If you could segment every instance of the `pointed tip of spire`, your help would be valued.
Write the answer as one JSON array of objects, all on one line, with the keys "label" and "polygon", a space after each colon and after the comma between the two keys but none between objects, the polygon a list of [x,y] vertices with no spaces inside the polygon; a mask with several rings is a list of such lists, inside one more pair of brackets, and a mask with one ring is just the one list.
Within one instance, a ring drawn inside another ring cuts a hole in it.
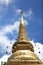
[{"label": "pointed tip of spire", "polygon": [[23,10],[21,10],[20,15],[21,15],[21,19],[23,19],[23,12],[24,14]]},{"label": "pointed tip of spire", "polygon": [[21,9],[20,16],[21,14],[20,23],[24,25],[23,13],[23,9],[22,11]]},{"label": "pointed tip of spire", "polygon": [[22,8],[20,14],[23,15],[23,11]]},{"label": "pointed tip of spire", "polygon": [[23,11],[22,9],[20,13],[21,15],[22,17],[23,15]]}]

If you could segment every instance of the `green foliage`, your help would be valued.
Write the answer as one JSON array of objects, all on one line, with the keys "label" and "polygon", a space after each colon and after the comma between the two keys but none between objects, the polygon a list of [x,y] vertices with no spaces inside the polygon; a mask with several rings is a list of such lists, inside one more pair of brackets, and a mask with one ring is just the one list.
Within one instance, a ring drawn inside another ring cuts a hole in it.
[{"label": "green foliage", "polygon": [[3,65],[6,65],[7,63],[5,61]]}]

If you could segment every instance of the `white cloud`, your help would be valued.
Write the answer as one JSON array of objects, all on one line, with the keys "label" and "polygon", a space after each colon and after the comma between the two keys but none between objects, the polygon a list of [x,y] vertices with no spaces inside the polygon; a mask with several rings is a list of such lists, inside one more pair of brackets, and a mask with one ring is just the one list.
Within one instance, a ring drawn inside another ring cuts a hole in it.
[{"label": "white cloud", "polygon": [[1,35],[4,34],[8,33],[12,33],[14,29],[15,30],[18,31],[19,22],[17,20],[13,25],[11,24],[12,25],[8,25],[4,27],[2,27],[2,29],[0,31]]},{"label": "white cloud", "polygon": [[27,20],[24,20],[25,25],[28,26],[28,24]]},{"label": "white cloud", "polygon": [[4,63],[5,62],[7,62],[7,61],[10,56],[11,55],[5,55],[1,58],[0,59],[0,65],[1,65],[1,61],[2,62]]},{"label": "white cloud", "polygon": [[23,15],[27,17],[32,15],[33,13],[32,9],[30,8],[28,12],[25,14]]},{"label": "white cloud", "polygon": [[[3,17],[4,16],[5,16],[6,12],[7,14],[9,4],[11,4],[11,0],[0,0],[0,23]],[[3,14],[4,14],[5,15],[3,15]]]},{"label": "white cloud", "polygon": [[0,0],[0,4],[3,5],[4,4],[8,6],[11,1],[12,0]]},{"label": "white cloud", "polygon": [[[28,17],[30,17],[33,13],[32,8],[30,8],[27,12],[23,11],[23,16]],[[21,13],[22,9],[17,9],[15,8],[16,13],[19,14]]]},{"label": "white cloud", "polygon": [[[2,35],[8,33],[13,33],[14,29],[17,33],[18,31],[20,22],[18,21],[16,21],[13,25],[11,24],[12,25],[8,25],[4,27],[2,27],[2,29],[0,31],[0,35]],[[28,23],[25,19],[24,21],[27,26],[28,24]]]},{"label": "white cloud", "polygon": [[17,9],[15,8],[17,14],[20,14],[22,10],[21,9]]}]

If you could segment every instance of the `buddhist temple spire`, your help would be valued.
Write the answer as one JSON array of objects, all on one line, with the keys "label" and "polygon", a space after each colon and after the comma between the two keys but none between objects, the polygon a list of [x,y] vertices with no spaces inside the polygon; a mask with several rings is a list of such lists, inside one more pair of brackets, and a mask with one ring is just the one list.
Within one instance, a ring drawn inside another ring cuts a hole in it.
[{"label": "buddhist temple spire", "polygon": [[[33,46],[29,40],[28,40],[25,27],[25,23],[23,18],[23,14],[22,12],[20,21],[19,34],[17,40],[13,45],[12,50],[12,55],[11,55],[9,59],[8,57],[8,61],[6,65],[43,65],[39,58],[37,56],[34,52],[34,50]],[[37,51],[37,50],[36,49],[36,51]]]},{"label": "buddhist temple spire", "polygon": [[23,16],[23,12],[21,10],[21,16],[20,21],[19,32],[17,40],[13,46],[13,48],[12,53],[13,53],[18,50],[26,50],[24,49],[29,50],[33,52],[34,52],[33,46],[30,41],[30,39],[29,41],[26,33],[26,31],[25,24]]},{"label": "buddhist temple spire", "polygon": [[17,41],[28,41],[27,34],[26,33],[25,24],[23,16],[23,11],[21,11],[21,16],[20,21],[19,32]]}]

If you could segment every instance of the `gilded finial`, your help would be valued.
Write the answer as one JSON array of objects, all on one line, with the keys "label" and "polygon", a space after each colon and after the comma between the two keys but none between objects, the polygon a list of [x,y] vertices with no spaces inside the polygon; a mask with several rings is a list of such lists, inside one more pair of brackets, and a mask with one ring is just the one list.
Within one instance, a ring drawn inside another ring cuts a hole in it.
[{"label": "gilded finial", "polygon": [[21,14],[20,23],[24,25],[23,13],[23,10],[21,8],[20,16]]},{"label": "gilded finial", "polygon": [[23,15],[23,11],[22,9],[20,13],[21,15],[22,17]]}]

